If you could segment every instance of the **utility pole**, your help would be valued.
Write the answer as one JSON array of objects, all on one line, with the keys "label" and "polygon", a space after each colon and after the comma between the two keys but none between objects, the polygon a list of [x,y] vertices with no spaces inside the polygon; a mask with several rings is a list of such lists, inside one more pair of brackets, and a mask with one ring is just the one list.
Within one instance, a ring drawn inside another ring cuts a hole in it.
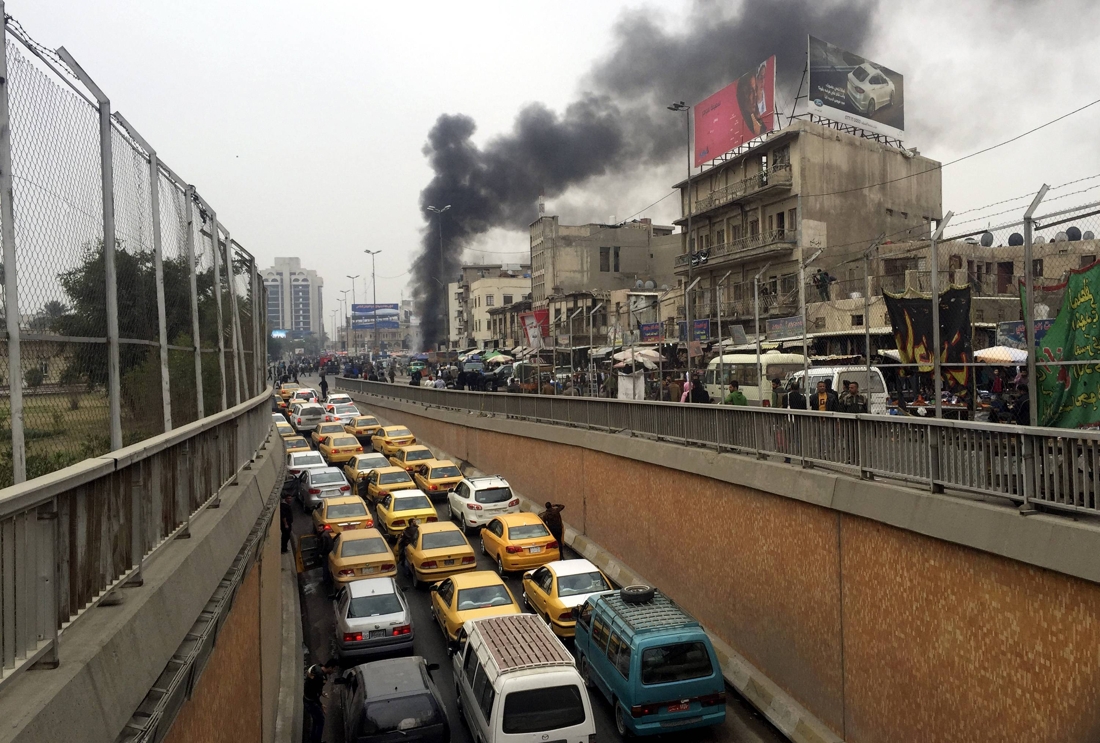
[{"label": "utility pole", "polygon": [[1026,363],[1029,406],[1029,425],[1033,427],[1038,426],[1038,409],[1036,359],[1037,348],[1034,332],[1034,298],[1033,235],[1035,223],[1034,213],[1050,188],[1046,183],[1041,188],[1024,214],[1024,270],[1025,280],[1024,303],[1024,318],[1025,340],[1027,351]]},{"label": "utility pole", "polygon": [[938,252],[937,244],[950,220],[953,216],[953,212],[949,211],[940,221],[931,237],[930,254],[931,274],[933,350],[934,400],[935,418],[942,418],[942,374],[939,277]]},{"label": "utility pole", "polygon": [[377,303],[376,285],[375,264],[375,256],[383,251],[379,250],[364,250],[365,253],[371,256],[372,260],[372,301],[374,305],[374,347],[380,351],[379,330],[378,326]]},{"label": "utility pole", "polygon": [[758,381],[759,403],[763,406],[763,386],[761,357],[759,287],[761,278],[770,266],[770,262],[765,264],[763,268],[755,274],[753,281],[754,287],[755,340],[756,360],[757,377]]},{"label": "utility pole", "polygon": [[351,322],[352,328],[354,331],[355,311],[356,298],[355,291],[355,286],[354,282],[360,275],[347,275],[346,277],[351,280],[351,292],[352,296],[351,315]]},{"label": "utility pole", "polygon": [[[685,208],[687,219],[685,245],[688,257],[686,283],[693,286],[692,277],[692,214],[693,210],[691,184],[692,166],[693,162],[691,140],[691,108],[683,100],[667,106],[670,111],[685,113],[685,128],[687,143],[687,180],[686,187],[687,195]],[[685,304],[685,323],[686,337],[685,342],[687,350],[687,379],[691,379],[691,350],[690,343],[693,337],[693,327],[692,310],[689,291],[685,290],[684,300]]]},{"label": "utility pole", "polygon": [[804,260],[804,249],[800,248],[799,282],[800,290],[800,309],[802,329],[803,369],[803,376],[802,380],[803,394],[808,409],[809,407],[810,396],[808,371],[809,365],[809,351],[807,337],[807,312],[806,289],[806,268],[821,255],[824,249],[818,249],[808,260]]}]

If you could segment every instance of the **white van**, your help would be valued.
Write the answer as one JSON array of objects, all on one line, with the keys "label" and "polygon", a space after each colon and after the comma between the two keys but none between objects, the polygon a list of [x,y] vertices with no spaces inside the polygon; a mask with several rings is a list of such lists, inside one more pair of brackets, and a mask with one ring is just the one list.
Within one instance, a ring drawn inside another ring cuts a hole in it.
[{"label": "white van", "polygon": [[572,656],[540,618],[531,613],[470,620],[464,624],[452,649],[452,660],[459,707],[478,743],[544,743],[548,741],[587,741],[595,739],[596,728],[588,693]]},{"label": "white van", "polygon": [[[708,365],[704,382],[712,401],[719,402],[727,395],[729,380],[737,380],[742,391],[751,405],[760,405],[760,391],[757,373],[757,358],[755,353],[723,354],[711,360]],[[784,380],[792,374],[803,370],[804,358],[801,354],[782,353],[774,350],[761,353],[760,362],[763,371],[765,398],[770,398],[771,390],[770,379],[777,378]]]},{"label": "white van", "polygon": [[[809,372],[810,383],[808,388],[809,394],[813,394],[819,381],[824,381],[839,396],[846,388],[846,382],[854,381],[859,384],[861,394],[868,395],[868,370],[866,366],[835,366],[831,367],[810,367]],[[881,371],[874,367],[870,367],[870,382],[869,413],[886,415],[888,399],[885,382]],[[803,371],[799,369],[792,377],[801,381]]]}]

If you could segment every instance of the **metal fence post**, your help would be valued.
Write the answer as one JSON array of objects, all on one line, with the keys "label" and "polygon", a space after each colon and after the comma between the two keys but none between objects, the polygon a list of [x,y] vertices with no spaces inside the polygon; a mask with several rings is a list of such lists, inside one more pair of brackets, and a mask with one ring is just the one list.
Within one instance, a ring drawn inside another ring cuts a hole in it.
[{"label": "metal fence post", "polygon": [[253,358],[255,389],[258,395],[265,387],[265,376],[264,372],[266,359],[261,356],[260,347],[260,325],[259,314],[260,308],[259,297],[261,293],[261,286],[254,256],[250,262],[251,297],[252,301],[251,311],[253,323]]},{"label": "metal fence post", "polygon": [[1034,213],[1050,188],[1044,183],[1024,214],[1024,272],[1025,280],[1024,303],[1024,327],[1027,352],[1026,362],[1029,403],[1029,425],[1033,427],[1038,426],[1038,405],[1036,367],[1036,341],[1034,335],[1034,274],[1032,249],[1033,245]]},{"label": "metal fence post", "polygon": [[933,344],[934,409],[936,418],[942,418],[942,374],[939,277],[938,254],[937,244],[954,213],[949,211],[940,221],[931,237],[930,249],[932,302],[931,306],[932,318]]},{"label": "metal fence post", "polygon": [[236,298],[232,240],[229,231],[225,229],[225,252],[226,260],[225,264],[229,299],[232,311],[230,318],[231,329],[234,352],[234,395],[235,405],[239,405],[241,401],[241,379],[242,363],[241,359],[242,351],[239,323],[239,307]]},{"label": "metal fence post", "polygon": [[[8,353],[8,373],[12,451],[13,482],[17,484],[26,481],[26,463],[20,335],[17,258],[15,241],[9,97],[9,82],[6,53],[6,24],[0,19],[0,239],[2,243],[4,273],[5,307]],[[4,15],[4,1],[0,0],[0,16]]]},{"label": "metal fence post", "polygon": [[191,302],[192,328],[193,336],[196,392],[197,406],[197,419],[205,418],[204,411],[201,344],[200,339],[200,323],[198,305],[197,270],[195,250],[195,233],[193,204],[195,197],[194,187],[189,185],[185,193],[186,207],[187,237],[186,242],[188,259]]},{"label": "metal fence post", "polygon": [[116,239],[113,190],[113,163],[110,101],[63,46],[56,52],[97,100],[99,119],[104,266],[105,270],[108,365],[108,388],[110,446],[113,451],[122,447],[119,342],[117,279],[115,261]]},{"label": "metal fence post", "polygon": [[227,394],[223,316],[221,287],[220,282],[220,252],[218,224],[215,212],[208,209],[211,221],[210,227],[213,250],[213,290],[216,302],[217,331],[219,364],[221,379],[221,410],[227,410]]}]

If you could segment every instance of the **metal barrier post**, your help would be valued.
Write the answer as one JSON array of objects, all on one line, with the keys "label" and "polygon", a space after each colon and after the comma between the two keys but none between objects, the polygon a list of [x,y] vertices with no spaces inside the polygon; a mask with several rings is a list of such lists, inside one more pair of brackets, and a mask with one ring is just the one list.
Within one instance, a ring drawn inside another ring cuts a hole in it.
[{"label": "metal barrier post", "polygon": [[931,306],[932,318],[933,344],[934,407],[936,419],[942,419],[942,361],[940,313],[939,269],[937,244],[954,213],[949,211],[940,221],[931,237],[930,253],[932,302]]},{"label": "metal barrier post", "polygon": [[1034,274],[1032,246],[1033,248],[1034,213],[1050,188],[1044,183],[1024,214],[1024,270],[1025,280],[1024,303],[1024,327],[1027,352],[1026,362],[1029,403],[1029,426],[1038,427],[1038,404],[1036,370],[1036,357],[1037,349],[1034,334]]},{"label": "metal barrier post", "polygon": [[106,307],[108,363],[108,389],[110,448],[116,450],[122,447],[119,340],[117,289],[117,278],[115,261],[116,239],[114,204],[113,162],[110,102],[103,92],[80,66],[64,47],[59,47],[56,52],[97,100],[99,119],[102,207],[103,245],[106,291]]},{"label": "metal barrier post", "polygon": [[229,231],[225,229],[226,263],[226,271],[228,290],[232,311],[230,319],[233,336],[235,377],[234,384],[235,405],[239,405],[242,401],[241,392],[243,382],[247,394],[247,381],[242,379],[244,370],[243,355],[243,347],[239,317],[239,305],[236,294],[233,254],[233,245]]},{"label": "metal barrier post", "polygon": [[189,271],[191,311],[194,349],[195,381],[196,385],[197,419],[205,418],[204,411],[201,347],[200,338],[200,324],[197,293],[197,271],[195,249],[195,233],[193,204],[195,197],[194,187],[189,185],[185,191],[187,232],[186,241]]},{"label": "metal barrier post", "polygon": [[251,311],[253,323],[253,359],[255,386],[257,392],[265,388],[265,381],[266,355],[261,354],[260,331],[260,318],[259,313],[261,309],[260,296],[262,292],[262,283],[256,269],[255,257],[251,257],[249,270],[252,289],[251,293],[252,301]]},{"label": "metal barrier post", "polygon": [[220,281],[220,249],[218,224],[215,211],[209,210],[211,222],[210,227],[213,250],[213,290],[216,302],[217,332],[219,364],[221,379],[221,411],[227,410],[227,389],[225,359],[224,326],[223,321],[222,295]]},{"label": "metal barrier post", "polygon": [[943,493],[943,486],[938,482],[941,476],[940,467],[940,427],[926,424],[929,461],[929,479],[930,491],[934,493]]},{"label": "metal barrier post", "polygon": [[[6,53],[6,24],[0,20],[0,239],[2,243],[4,273],[5,307],[8,353],[8,369],[13,482],[18,485],[26,480],[26,460],[24,426],[23,387],[20,344],[18,276],[14,221],[10,115],[9,104],[9,82]],[[0,16],[4,16],[4,1],[0,0]]]}]

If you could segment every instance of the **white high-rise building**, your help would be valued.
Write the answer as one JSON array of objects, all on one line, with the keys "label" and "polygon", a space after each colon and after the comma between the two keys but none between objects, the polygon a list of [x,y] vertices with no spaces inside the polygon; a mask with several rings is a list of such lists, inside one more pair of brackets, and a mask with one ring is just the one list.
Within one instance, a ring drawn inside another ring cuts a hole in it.
[{"label": "white high-rise building", "polygon": [[302,268],[300,259],[295,257],[275,257],[274,266],[261,272],[267,291],[267,324],[269,329],[284,329],[300,335],[309,334],[322,335],[324,331],[323,307],[322,298],[323,280],[315,271]]}]

